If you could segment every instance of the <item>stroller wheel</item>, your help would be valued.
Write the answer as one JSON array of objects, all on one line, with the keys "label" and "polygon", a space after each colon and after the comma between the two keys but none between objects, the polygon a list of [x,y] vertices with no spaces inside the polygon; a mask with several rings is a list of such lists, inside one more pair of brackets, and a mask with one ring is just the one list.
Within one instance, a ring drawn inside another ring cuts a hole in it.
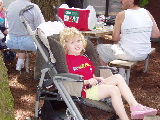
[{"label": "stroller wheel", "polygon": [[12,49],[6,49],[6,51],[5,49],[3,53],[4,55],[4,61],[9,62],[13,61],[16,56],[16,53],[12,51],[10,50]]}]

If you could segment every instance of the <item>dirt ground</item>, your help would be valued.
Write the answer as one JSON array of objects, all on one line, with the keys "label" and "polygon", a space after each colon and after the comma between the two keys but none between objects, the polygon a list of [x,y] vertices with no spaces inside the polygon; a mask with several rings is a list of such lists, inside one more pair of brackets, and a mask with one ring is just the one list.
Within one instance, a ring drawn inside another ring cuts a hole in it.
[{"label": "dirt ground", "polygon": [[[156,47],[156,52],[154,53],[150,56],[149,67],[147,73],[142,73],[144,66],[144,60],[143,62],[139,62],[133,69],[132,67],[131,73],[129,86],[135,97],[138,102],[149,107],[152,107],[158,109],[158,116],[160,116],[160,46],[160,42],[152,42],[152,47]],[[14,109],[15,119],[18,120],[23,120],[27,117],[29,116],[29,117],[33,118],[34,114],[35,101],[35,97],[37,89],[38,81],[37,81],[33,79],[34,73],[34,66],[35,54],[30,54],[30,71],[31,72],[27,73],[23,69],[20,75],[20,72],[15,70],[15,68],[16,60],[11,63],[6,63],[6,67],[8,68],[9,82],[10,87],[12,94],[14,98]],[[90,107],[84,106],[85,109],[89,118],[89,120],[105,120],[109,118],[109,117],[113,115],[111,113],[107,113],[103,111],[93,108],[91,109]],[[125,104],[125,106],[128,116],[130,116],[130,113],[128,104]]]}]

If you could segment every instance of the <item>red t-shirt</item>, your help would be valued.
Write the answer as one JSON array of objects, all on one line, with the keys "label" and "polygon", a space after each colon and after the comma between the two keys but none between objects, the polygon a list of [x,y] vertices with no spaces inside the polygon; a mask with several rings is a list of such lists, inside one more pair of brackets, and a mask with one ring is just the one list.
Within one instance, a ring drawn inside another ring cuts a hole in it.
[{"label": "red t-shirt", "polygon": [[[95,69],[92,63],[87,57],[79,55],[78,56],[72,55],[68,55],[67,53],[66,58],[66,59],[68,67],[69,72],[74,74],[78,74],[84,76],[83,79],[85,80],[89,80],[87,79],[93,78],[94,70]],[[85,91],[82,91],[82,95],[85,99],[86,98],[86,94]],[[85,86],[84,87],[85,89]]]}]

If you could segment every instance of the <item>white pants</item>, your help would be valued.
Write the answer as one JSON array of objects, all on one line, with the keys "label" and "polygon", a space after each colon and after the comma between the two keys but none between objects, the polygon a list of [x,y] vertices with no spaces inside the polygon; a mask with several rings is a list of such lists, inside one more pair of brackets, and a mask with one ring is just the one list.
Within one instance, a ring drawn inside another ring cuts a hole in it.
[{"label": "white pants", "polygon": [[141,61],[146,59],[147,57],[147,55],[142,56],[144,57],[138,58],[137,58],[133,56],[126,51],[123,50],[119,44],[112,44],[114,45],[110,44],[98,44],[97,46],[97,50],[99,55],[105,63],[111,62],[112,60],[119,59],[131,61]]}]

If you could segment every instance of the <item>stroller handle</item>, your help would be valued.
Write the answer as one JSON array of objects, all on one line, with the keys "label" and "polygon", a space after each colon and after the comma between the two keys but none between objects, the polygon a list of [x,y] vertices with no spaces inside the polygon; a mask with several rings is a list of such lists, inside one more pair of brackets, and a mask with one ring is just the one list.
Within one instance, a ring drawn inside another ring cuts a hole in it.
[{"label": "stroller handle", "polygon": [[63,20],[57,15],[58,11],[56,7],[57,6],[53,6],[54,14],[54,16],[56,20],[61,22],[62,23],[64,27],[66,27]]},{"label": "stroller handle", "polygon": [[19,12],[19,16],[22,16],[24,12],[29,10],[33,8],[35,6],[33,5],[29,5],[24,8]]}]

